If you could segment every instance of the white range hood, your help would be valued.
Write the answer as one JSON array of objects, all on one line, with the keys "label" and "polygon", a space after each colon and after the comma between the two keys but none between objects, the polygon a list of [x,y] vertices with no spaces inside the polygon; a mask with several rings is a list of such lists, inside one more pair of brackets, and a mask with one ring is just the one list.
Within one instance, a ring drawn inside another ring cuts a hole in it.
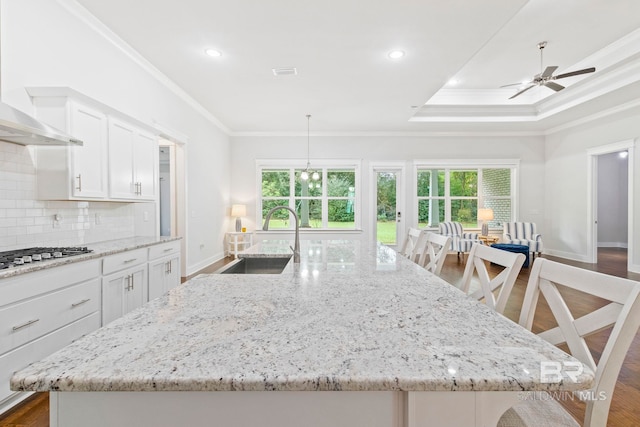
[{"label": "white range hood", "polygon": [[23,145],[83,145],[82,141],[74,138],[57,129],[45,124],[22,112],[6,104],[0,102],[0,140]]}]

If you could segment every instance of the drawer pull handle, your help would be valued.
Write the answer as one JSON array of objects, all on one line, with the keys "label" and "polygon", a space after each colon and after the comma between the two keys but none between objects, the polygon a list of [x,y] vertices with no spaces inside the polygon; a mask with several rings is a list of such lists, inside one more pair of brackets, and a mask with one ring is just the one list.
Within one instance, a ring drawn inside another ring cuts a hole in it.
[{"label": "drawer pull handle", "polygon": [[168,248],[163,250],[165,251],[163,252],[168,252],[173,250],[173,248]]},{"label": "drawer pull handle", "polygon": [[133,258],[133,259],[124,260],[123,263],[127,264],[133,262],[137,260],[137,258]]},{"label": "drawer pull handle", "polygon": [[17,331],[33,324],[39,321],[41,319],[33,319],[35,320],[31,320],[21,325],[15,326],[11,329],[14,331]]},{"label": "drawer pull handle", "polygon": [[72,308],[74,308],[81,305],[86,303],[90,301],[90,299],[84,299],[78,302],[70,304]]}]

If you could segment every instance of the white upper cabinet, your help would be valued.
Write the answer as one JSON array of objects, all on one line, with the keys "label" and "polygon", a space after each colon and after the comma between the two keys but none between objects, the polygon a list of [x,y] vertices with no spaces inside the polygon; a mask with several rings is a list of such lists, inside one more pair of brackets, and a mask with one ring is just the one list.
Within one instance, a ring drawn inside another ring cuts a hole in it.
[{"label": "white upper cabinet", "polygon": [[140,200],[154,200],[156,193],[156,183],[157,143],[154,136],[141,130],[130,124],[120,120],[109,118],[109,178],[110,198],[115,199]]},{"label": "white upper cabinet", "polygon": [[65,97],[35,99],[37,117],[43,121],[66,132],[83,141],[83,146],[53,147],[40,146],[36,148],[37,164],[38,198],[46,200],[102,200],[108,198],[107,183],[107,116],[99,111]]},{"label": "white upper cabinet", "polygon": [[68,88],[26,88],[33,100],[36,116],[41,120],[83,141],[83,146],[56,147],[36,146],[38,194],[40,200],[99,200],[122,201],[155,201],[158,189],[158,144],[155,135],[149,131],[150,127],[109,107]]}]

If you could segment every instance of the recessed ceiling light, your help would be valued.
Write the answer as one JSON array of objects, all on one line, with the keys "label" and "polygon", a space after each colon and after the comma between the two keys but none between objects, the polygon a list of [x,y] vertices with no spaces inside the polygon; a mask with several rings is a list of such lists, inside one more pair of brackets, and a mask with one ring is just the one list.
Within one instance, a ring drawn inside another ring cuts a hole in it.
[{"label": "recessed ceiling light", "polygon": [[459,84],[459,80],[452,78],[447,83],[447,85],[451,86],[455,86]]},{"label": "recessed ceiling light", "polygon": [[272,68],[272,73],[273,71],[274,76],[282,76],[293,75],[297,75],[297,69],[294,67],[283,67],[279,68]]},{"label": "recessed ceiling light", "polygon": [[211,48],[207,48],[206,50],[205,48],[205,53],[209,56],[214,57],[218,57],[222,56],[222,53],[219,51],[215,49]]},{"label": "recessed ceiling light", "polygon": [[405,54],[405,52],[401,50],[393,50],[388,53],[388,57],[391,59],[397,59],[402,58]]}]

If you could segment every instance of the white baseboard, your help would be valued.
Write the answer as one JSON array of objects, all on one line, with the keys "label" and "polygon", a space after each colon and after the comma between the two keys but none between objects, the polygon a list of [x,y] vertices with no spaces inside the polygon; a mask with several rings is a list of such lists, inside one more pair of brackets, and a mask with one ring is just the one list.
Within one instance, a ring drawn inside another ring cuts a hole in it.
[{"label": "white baseboard", "polygon": [[225,253],[218,253],[195,264],[187,266],[186,269],[185,277],[189,276],[196,273],[201,270],[225,258]]},{"label": "white baseboard", "polygon": [[558,257],[580,262],[591,263],[591,261],[587,255],[561,251],[545,249],[542,254]]},{"label": "white baseboard", "polygon": [[640,264],[630,264],[628,267],[629,270],[628,271],[635,273],[640,273]]},{"label": "white baseboard", "polygon": [[628,249],[628,245],[627,242],[598,242],[598,247],[609,248],[621,248]]}]

